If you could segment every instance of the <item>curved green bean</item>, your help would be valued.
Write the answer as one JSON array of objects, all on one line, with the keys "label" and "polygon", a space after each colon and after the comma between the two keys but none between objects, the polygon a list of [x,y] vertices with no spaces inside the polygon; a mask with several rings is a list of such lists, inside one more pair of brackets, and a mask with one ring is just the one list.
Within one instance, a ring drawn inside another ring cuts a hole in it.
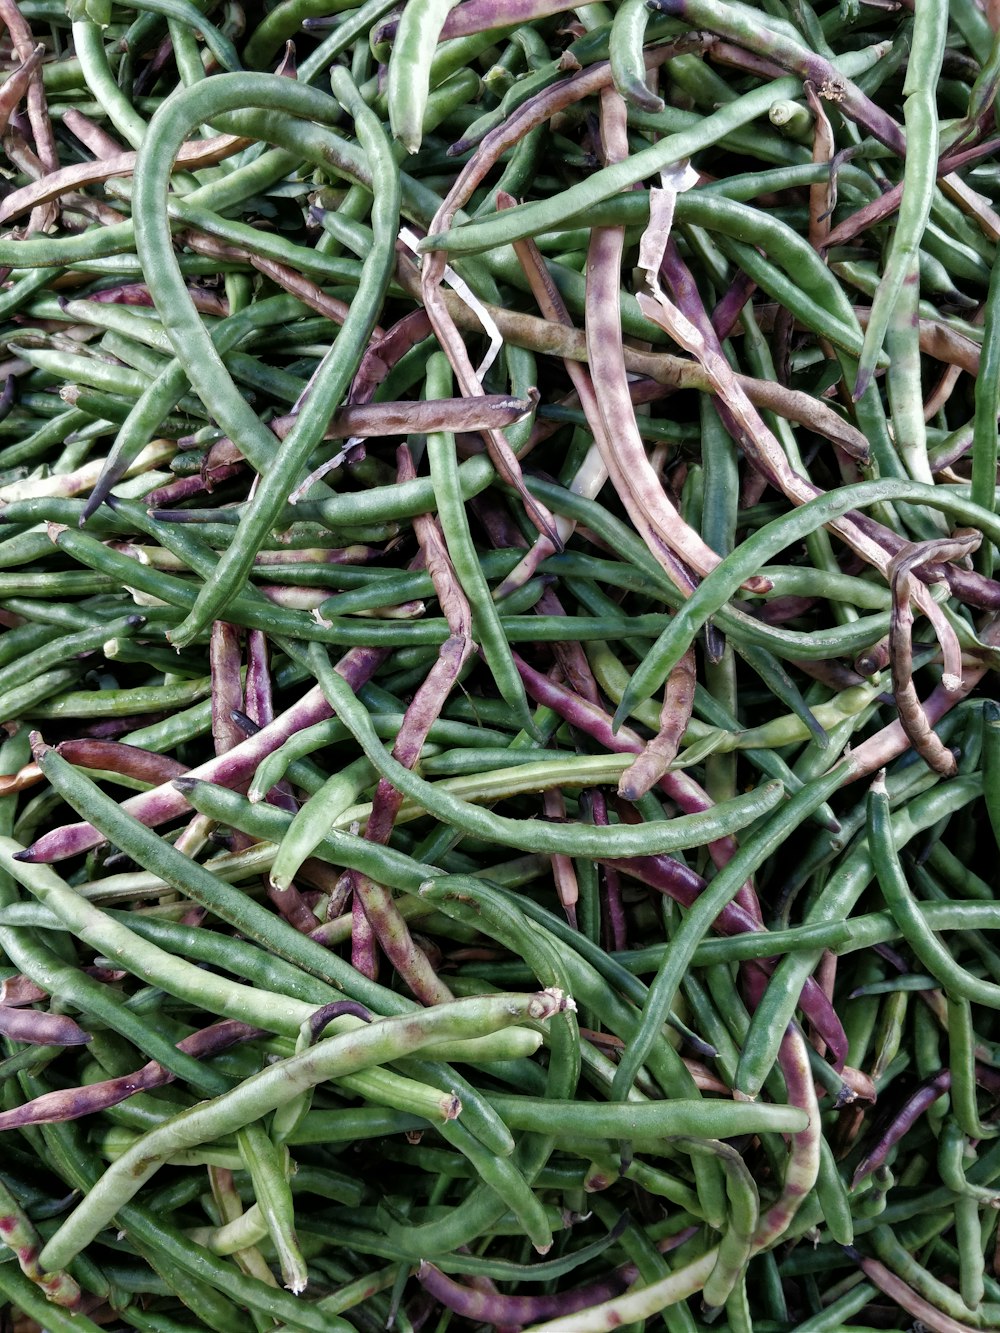
[{"label": "curved green bean", "polygon": [[770,784],[751,794],[717,806],[704,814],[684,816],[662,825],[618,826],[613,832],[586,825],[555,826],[500,816],[470,805],[430,784],[395,761],[380,742],[368,716],[342,678],[332,668],[326,655],[316,647],[309,650],[309,661],[332,707],[347,725],[381,776],[432,814],[471,833],[526,851],[575,855],[639,855],[678,849],[682,845],[700,845],[759,816],[779,802],[782,794],[779,784]]},{"label": "curved green bean", "polygon": [[637,702],[649,697],[692,644],[699,629],[734,595],[742,582],[790,543],[801,539],[808,533],[854,509],[898,500],[911,501],[954,513],[959,520],[982,528],[994,541],[1000,532],[993,515],[956,497],[941,497],[938,487],[889,479],[857,483],[818,497],[758,530],[708,575],[675,614],[648,655],[634,673],[614,718],[619,726]]},{"label": "curved green bean", "polygon": [[867,828],[872,860],[886,904],[911,949],[924,968],[956,999],[975,1002],[995,1009],[1000,1006],[1000,985],[976,977],[958,964],[929,928],[914,901],[901,865],[893,835],[888,796],[883,778],[877,778],[869,790]]}]

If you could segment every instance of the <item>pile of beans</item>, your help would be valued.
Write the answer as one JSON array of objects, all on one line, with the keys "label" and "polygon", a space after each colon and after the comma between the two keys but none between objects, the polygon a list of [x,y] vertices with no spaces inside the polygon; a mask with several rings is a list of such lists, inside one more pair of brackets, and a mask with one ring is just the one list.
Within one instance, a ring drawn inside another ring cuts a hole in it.
[{"label": "pile of beans", "polygon": [[266,12],[235,0],[0,0],[0,267],[0,1240],[3,1327],[27,1330],[594,1333],[609,1329],[767,1333],[1000,1328],[1000,969],[997,846],[1000,824],[998,417],[1000,413],[999,9],[977,0],[595,0],[280,1]]}]

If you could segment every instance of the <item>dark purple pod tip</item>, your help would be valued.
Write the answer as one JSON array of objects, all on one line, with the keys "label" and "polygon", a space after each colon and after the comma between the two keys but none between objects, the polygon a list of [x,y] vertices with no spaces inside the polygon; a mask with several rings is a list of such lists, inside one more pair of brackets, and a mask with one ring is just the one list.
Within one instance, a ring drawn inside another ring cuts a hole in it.
[{"label": "dark purple pod tip", "polygon": [[338,1017],[347,1014],[357,1017],[366,1022],[371,1022],[372,1016],[369,1010],[359,1003],[348,1000],[330,1002],[316,1010],[309,1020],[312,1042],[318,1040],[329,1023]]}]

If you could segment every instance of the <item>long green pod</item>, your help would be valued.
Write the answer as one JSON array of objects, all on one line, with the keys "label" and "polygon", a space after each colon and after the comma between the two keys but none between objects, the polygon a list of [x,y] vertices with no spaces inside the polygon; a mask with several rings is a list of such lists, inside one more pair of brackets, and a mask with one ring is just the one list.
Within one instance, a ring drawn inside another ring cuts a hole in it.
[{"label": "long green pod", "polygon": [[287,1148],[276,1146],[259,1122],[247,1124],[237,1132],[237,1145],[250,1174],[255,1196],[269,1235],[277,1253],[283,1282],[286,1288],[297,1294],[306,1288],[308,1277],[306,1266],[295,1232],[295,1209],[289,1182],[290,1162]]},{"label": "long green pod", "polygon": [[340,105],[332,98],[290,81],[266,75],[234,74],[219,77],[180,92],[161,107],[154,118],[154,134],[145,140],[136,169],[133,202],[136,247],[145,271],[152,276],[151,292],[163,325],[195,391],[211,405],[215,419],[260,471],[266,470],[274,455],[274,437],[235,387],[191,299],[173,251],[170,222],[165,207],[173,157],[194,127],[217,114],[255,104],[270,105],[324,124],[335,123]]},{"label": "long green pod", "polygon": [[994,700],[988,699],[984,701],[982,722],[983,730],[982,759],[985,804],[989,821],[996,843],[1000,848],[1000,705]]},{"label": "long green pod", "polygon": [[[119,805],[51,749],[39,753],[38,762],[55,787],[83,817],[96,825],[115,845],[176,888],[248,937],[377,1011],[398,1012],[407,1007],[405,999],[366,979],[342,960],[245,895],[216,879],[209,871],[123,811]],[[48,868],[16,862],[16,877]]]},{"label": "long green pod", "polygon": [[339,816],[349,809],[362,789],[373,782],[375,770],[368,759],[364,758],[354,761],[328,779],[321,789],[311,796],[296,813],[276,852],[269,876],[272,886],[280,892],[288,889],[302,864],[316,849]]},{"label": "long green pod", "polygon": [[871,857],[884,899],[905,940],[922,966],[938,981],[948,994],[959,1000],[973,1001],[993,1009],[1000,1007],[1000,985],[977,977],[961,966],[928,927],[915,902],[905,876],[893,835],[888,793],[882,775],[871,784],[868,795],[867,830]]},{"label": "long green pod", "polygon": [[[545,200],[524,204],[489,218],[464,224],[444,234],[429,236],[420,247],[425,250],[443,249],[454,255],[476,253],[557,228],[566,217],[585,212],[590,207],[721,140],[733,130],[766,114],[775,99],[798,96],[802,85],[797,78],[780,78],[740,97],[705,117],[692,129],[669,135],[656,144],[589,175],[588,179]],[[871,66],[886,52],[881,45],[840,57],[836,63],[841,73],[851,78]]]},{"label": "long green pod", "polygon": [[981,528],[988,537],[1000,536],[1000,527],[991,513],[953,496],[941,496],[939,487],[892,479],[851,484],[817,497],[759,529],[708,575],[675,614],[646,658],[635,672],[616,713],[616,725],[625,719],[636,703],[650,696],[689,648],[699,630],[734,595],[745,578],[765,567],[767,561],[791,543],[854,509],[900,500],[923,504],[952,513],[959,521]]},{"label": "long green pod", "polygon": [[901,290],[916,255],[929,215],[935,184],[939,136],[936,90],[948,36],[949,5],[946,0],[931,0],[916,11],[912,46],[903,88],[906,135],[902,196],[897,223],[883,274],[874,298],[853,393],[856,402],[867,390],[886,331]]},{"label": "long green pod", "polygon": [[[501,695],[510,706],[517,725],[531,732],[532,725],[523,682],[514,664],[509,645],[474,545],[460,487],[455,439],[453,435],[435,432],[428,434],[426,448],[438,519],[457,578],[471,606],[474,631]],[[436,353],[427,362],[426,397],[431,398],[447,397],[452,391],[451,369],[443,353]]]},{"label": "long green pod", "polygon": [[742,1157],[733,1147],[715,1140],[692,1139],[679,1136],[672,1142],[695,1155],[709,1156],[720,1164],[725,1176],[728,1205],[727,1224],[718,1248],[716,1264],[706,1280],[702,1293],[703,1303],[711,1310],[726,1305],[744,1275],[752,1250],[753,1237],[759,1221],[760,1201],[756,1184]]},{"label": "long green pod", "polygon": [[[362,100],[348,74],[340,69],[331,72],[331,86],[336,97],[353,115],[356,132],[372,164],[376,184],[372,218],[374,244],[363,264],[358,289],[336,340],[336,351],[326,355],[315,375],[292,430],[275,453],[241,523],[239,538],[227,548],[213,576],[203,587],[189,616],[169,637],[176,646],[183,647],[214,618],[240,588],[267,533],[287,502],[289,480],[298,476],[322,435],[333,409],[341,402],[377,320],[395,263],[395,244],[399,221],[400,190],[390,146],[380,123]],[[270,86],[290,82],[258,76]],[[155,185],[150,187],[151,199],[156,199]],[[190,91],[197,97],[203,85]],[[255,419],[255,429],[266,429]]]},{"label": "long green pod", "polygon": [[524,851],[573,855],[641,855],[676,850],[683,845],[697,846],[745,825],[780,802],[782,790],[778,784],[769,784],[750,795],[717,805],[705,813],[647,825],[620,825],[611,830],[583,824],[560,826],[500,816],[463,801],[420,778],[393,759],[379,739],[364,708],[321,650],[310,648],[309,659],[326,696],[382,777],[433,815],[468,832]]},{"label": "long green pod", "polygon": [[48,866],[27,864],[16,857],[24,849],[11,838],[0,839],[0,866],[53,912],[76,936],[117,961],[143,980],[221,1015],[245,1021],[292,1036],[314,1012],[314,1005],[211,975],[138,939],[128,928],[79,896]]},{"label": "long green pod", "polygon": [[[1000,265],[994,264],[986,303],[983,345],[979,371],[975,381],[975,409],[973,421],[971,491],[969,496],[974,502],[991,511],[996,509],[997,499],[998,418],[1000,414],[1000,305]],[[995,556],[994,543],[984,542],[976,558],[982,571],[988,576],[992,575]]]},{"label": "long green pod", "polygon": [[649,89],[643,56],[643,44],[647,25],[651,16],[651,10],[645,0],[624,0],[615,14],[609,39],[610,64],[615,87],[630,104],[642,110],[656,113],[663,109],[663,99]]},{"label": "long green pod", "polygon": [[[737,1072],[736,1086],[744,1096],[756,1096],[774,1064],[781,1038],[796,1009],[802,985],[815,968],[822,954],[821,949],[787,955],[777,967],[763,998],[756,1008]],[[826,882],[806,918],[808,925],[844,921],[859,897],[875,875],[875,867],[866,841],[861,841],[843,858],[835,874]],[[943,786],[938,785],[914,799],[893,815],[893,836],[897,847],[902,846],[920,830],[931,826],[945,814],[959,810],[981,795],[982,783],[978,776],[960,777]]]},{"label": "long green pod", "polygon": [[[174,360],[140,394],[118,432],[101,474],[88,499],[81,515],[81,523],[94,513],[135,458],[153,437],[167,413],[173,410],[185,391],[188,381],[184,365]],[[212,331],[212,340],[221,356],[234,347],[247,335],[248,327],[255,328],[272,314],[276,322],[293,317],[301,307],[292,297],[283,295],[254,303],[252,311],[236,313]]]},{"label": "long green pod", "polygon": [[402,143],[408,153],[416,153],[422,141],[424,113],[430,92],[431,64],[444,22],[457,0],[409,0],[400,17],[388,65],[387,84],[387,102],[389,123],[393,136]]}]

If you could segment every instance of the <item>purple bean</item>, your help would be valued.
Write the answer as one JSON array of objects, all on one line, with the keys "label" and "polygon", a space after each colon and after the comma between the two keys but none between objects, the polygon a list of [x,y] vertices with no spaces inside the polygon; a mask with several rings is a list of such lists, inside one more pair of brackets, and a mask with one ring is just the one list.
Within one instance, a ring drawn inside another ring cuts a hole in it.
[{"label": "purple bean", "polygon": [[166,508],[181,503],[205,492],[211,492],[216,484],[238,474],[242,469],[242,464],[233,463],[209,472],[205,469],[199,474],[180,478],[150,492],[145,498],[145,502],[153,509]]},{"label": "purple bean", "polygon": [[381,339],[370,344],[361,361],[350,391],[349,401],[352,405],[369,404],[379,385],[407,351],[430,336],[432,332],[431,321],[422,307],[409,312],[389,328]]},{"label": "purple bean", "polygon": [[89,737],[62,741],[55,747],[58,753],[69,762],[80,767],[111,772],[143,781],[160,784],[167,783],[188,772],[187,766],[167,756],[142,749],[125,743]]},{"label": "purple bean", "polygon": [[257,726],[262,728],[274,721],[273,693],[267,637],[261,630],[250,630],[247,637],[247,670],[245,686],[246,714]]},{"label": "purple bean", "polygon": [[[61,1122],[79,1118],[119,1104],[134,1094],[173,1082],[176,1076],[157,1062],[152,1061],[133,1073],[100,1082],[43,1094],[21,1105],[0,1113],[0,1132],[28,1125]],[[197,1032],[177,1043],[178,1049],[197,1058],[205,1058],[218,1054],[236,1043],[266,1035],[261,1031],[234,1020],[223,1020]]]},{"label": "purple bean", "polygon": [[495,1325],[523,1325],[550,1318],[566,1318],[621,1293],[636,1279],[639,1270],[632,1264],[626,1264],[615,1270],[604,1280],[566,1292],[528,1296],[519,1296],[484,1292],[455,1281],[429,1262],[423,1260],[417,1272],[418,1281],[444,1305],[464,1318],[477,1322]]},{"label": "purple bean", "polygon": [[951,1069],[943,1069],[920,1084],[881,1130],[875,1142],[856,1167],[850,1188],[855,1189],[870,1174],[883,1164],[892,1149],[932,1104],[951,1088]]},{"label": "purple bean", "polygon": [[0,1005],[0,1032],[15,1041],[42,1046],[66,1046],[87,1044],[92,1037],[67,1016],[40,1010],[14,1008]]},{"label": "purple bean", "polygon": [[[624,908],[619,870],[616,864],[604,864],[603,869],[603,917],[606,946],[610,950],[621,951],[627,948],[627,923]],[[598,826],[609,826],[606,798],[601,790],[595,788],[590,795],[593,823]]]},{"label": "purple bean", "polygon": [[225,754],[242,740],[242,734],[233,722],[232,713],[243,706],[241,675],[241,653],[238,628],[226,622],[216,620],[211,627],[209,646],[209,661],[212,689],[212,734],[216,755]]}]

